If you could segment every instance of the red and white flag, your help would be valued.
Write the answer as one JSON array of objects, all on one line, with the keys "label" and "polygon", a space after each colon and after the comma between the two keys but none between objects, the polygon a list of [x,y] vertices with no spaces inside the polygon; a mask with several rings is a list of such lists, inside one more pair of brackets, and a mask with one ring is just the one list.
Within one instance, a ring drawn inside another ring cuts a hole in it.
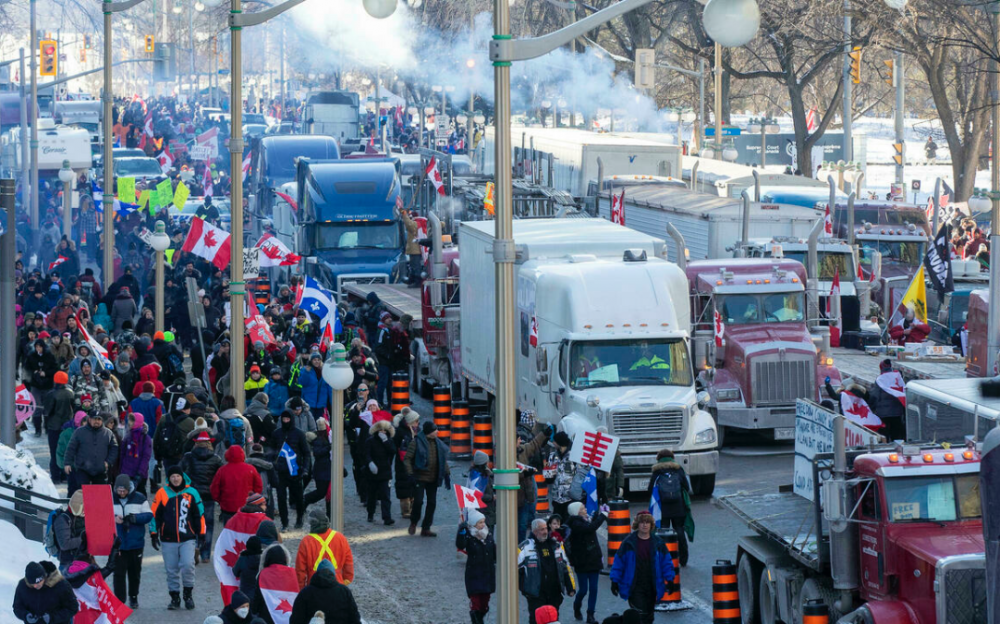
[{"label": "red and white flag", "polygon": [[533,314],[530,319],[529,336],[529,344],[533,347],[537,347],[538,341],[538,326],[537,317]]},{"label": "red and white flag", "polygon": [[245,182],[248,176],[250,168],[251,160],[251,154],[252,153],[248,152],[245,157],[242,163],[242,182]]},{"label": "red and white flag", "polygon": [[191,227],[182,248],[183,251],[192,253],[207,260],[220,269],[224,269],[230,264],[231,250],[230,234],[220,229],[195,216],[191,221]]},{"label": "red and white flag", "polygon": [[159,155],[158,160],[162,172],[165,173],[169,172],[173,165],[174,159],[173,155],[170,153],[169,148],[165,147],[162,153]]},{"label": "red and white flag", "polygon": [[848,420],[865,427],[872,429],[878,428],[883,426],[881,419],[873,412],[869,408],[866,402],[862,398],[858,397],[847,391],[843,391],[840,396],[841,408],[844,415]]},{"label": "red and white flag", "polygon": [[144,134],[150,138],[154,138],[154,133],[152,115],[152,111],[148,112],[144,122]]},{"label": "red and white flag", "polygon": [[267,567],[260,571],[258,578],[259,590],[274,624],[289,624],[292,608],[299,590],[296,572],[294,568],[288,566],[275,564]]},{"label": "red and white flag", "polygon": [[241,553],[245,549],[247,540],[255,534],[260,523],[268,519],[265,513],[253,513],[239,512],[226,523],[215,544],[213,552],[213,565],[217,578],[220,583],[223,603],[228,604],[232,595],[239,587],[239,583],[232,571]]},{"label": "red and white flag", "polygon": [[717,309],[714,312],[714,338],[716,347],[721,348],[723,343],[724,331],[725,327],[721,315]]},{"label": "red and white flag", "polygon": [[255,314],[246,318],[245,323],[247,335],[250,337],[250,342],[254,343],[259,341],[265,344],[276,344],[276,341],[268,323],[262,315]]},{"label": "red and white flag", "polygon": [[436,158],[432,157],[425,170],[425,175],[431,182],[437,193],[443,196],[446,194],[444,187],[442,178]]},{"label": "red and white flag", "polygon": [[35,410],[35,404],[34,397],[24,384],[19,384],[15,390],[15,417],[17,425],[31,417]]},{"label": "red and white flag", "polygon": [[841,334],[839,312],[835,319],[833,313],[834,307],[833,303],[836,298],[838,305],[835,307],[839,310],[840,293],[841,293],[839,274],[839,268],[837,268],[832,284],[830,295],[827,300],[826,309],[827,317],[831,320],[830,329],[830,343],[832,347],[839,347]]},{"label": "red and white flag", "polygon": [[396,106],[394,114],[395,121],[397,125],[403,125],[403,115],[401,106]]},{"label": "red and white flag", "polygon": [[624,205],[624,196],[625,192],[624,188],[618,196],[611,195],[611,222],[624,226],[625,226]]},{"label": "red and white flag", "polygon": [[79,611],[73,618],[74,624],[124,624],[133,611],[118,599],[108,586],[100,572],[94,572],[80,587],[73,590],[79,605]]},{"label": "red and white flag", "polygon": [[831,208],[828,204],[825,209],[824,218],[824,224],[823,231],[826,236],[831,237],[833,236],[833,224]]},{"label": "red and white flag", "polygon": [[458,484],[454,484],[455,494],[456,492],[457,502],[459,509],[478,509],[486,506],[482,499],[483,493],[474,488],[468,488]]},{"label": "red and white flag", "polygon": [[212,197],[214,194],[214,185],[210,167],[206,165],[203,175],[203,195],[206,197]]},{"label": "red and white flag", "polygon": [[806,116],[807,132],[812,132],[816,130],[818,126],[818,116],[817,109],[814,107],[808,111]]},{"label": "red and white flag", "polygon": [[866,279],[862,270],[860,263],[858,263],[857,266],[857,280],[860,281],[865,281]]},{"label": "red and white flag", "polygon": [[265,233],[255,246],[261,249],[260,256],[260,267],[263,268],[281,266],[289,266],[296,265],[301,259],[301,257],[293,253],[278,239],[273,235],[269,233]]},{"label": "red and white flag", "polygon": [[906,407],[905,384],[901,375],[898,371],[890,371],[881,374],[875,379],[877,386],[887,393],[895,397]]},{"label": "red and white flag", "polygon": [[58,256],[55,260],[48,265],[48,271],[52,271],[62,264],[68,260],[65,256]]}]

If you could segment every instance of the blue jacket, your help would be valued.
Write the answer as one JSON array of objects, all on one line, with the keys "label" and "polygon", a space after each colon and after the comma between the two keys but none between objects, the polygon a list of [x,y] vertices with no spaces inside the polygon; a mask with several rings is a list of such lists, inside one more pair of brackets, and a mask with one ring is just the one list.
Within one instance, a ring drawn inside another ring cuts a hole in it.
[{"label": "blue jacket", "polygon": [[332,397],[330,387],[312,367],[308,367],[303,369],[299,379],[301,386],[301,398],[309,405],[311,410],[314,414],[321,415],[330,405]]},{"label": "blue jacket", "polygon": [[276,421],[280,416],[281,412],[285,409],[285,405],[290,397],[287,384],[283,382],[277,383],[272,380],[267,382],[264,388],[264,392],[269,398],[268,408],[270,412]]},{"label": "blue jacket", "polygon": [[156,398],[154,394],[145,392],[140,394],[131,401],[130,406],[132,411],[143,415],[144,422],[147,426],[150,439],[154,439],[157,423],[157,416],[162,417],[166,410],[164,405],[161,400]]},{"label": "blue jacket", "polygon": [[[610,573],[610,580],[618,585],[620,598],[628,600],[633,584],[636,566],[636,543],[638,539],[636,532],[632,532],[623,542],[615,556]],[[666,590],[666,584],[674,579],[675,575],[671,557],[664,542],[654,534],[649,538],[653,540],[654,552],[653,568],[655,575],[654,584],[657,594],[657,602],[662,597]]]},{"label": "blue jacket", "polygon": [[146,530],[146,526],[154,518],[149,504],[145,496],[141,492],[136,492],[133,484],[128,495],[124,501],[114,494],[115,515],[124,517],[123,523],[116,525],[118,536],[121,542],[120,551],[143,550],[145,542],[144,534]]}]

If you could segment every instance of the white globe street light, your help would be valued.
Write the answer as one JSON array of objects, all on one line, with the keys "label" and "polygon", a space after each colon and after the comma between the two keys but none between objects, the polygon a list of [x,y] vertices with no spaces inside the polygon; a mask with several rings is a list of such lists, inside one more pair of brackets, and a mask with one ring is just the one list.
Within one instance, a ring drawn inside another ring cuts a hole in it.
[{"label": "white globe street light", "polygon": [[463,114],[458,114],[456,117],[456,122],[460,125],[465,125],[468,120],[468,119],[467,115]]},{"label": "white globe street light", "polygon": [[722,159],[731,162],[735,161],[738,157],[738,151],[732,145],[728,145],[723,148],[722,153]]},{"label": "white globe street light", "polygon": [[755,37],[760,25],[760,13],[759,8],[755,0],[709,0],[703,12],[703,25],[708,35],[723,47],[738,47],[747,44]]},{"label": "white globe street light", "polygon": [[362,0],[363,7],[369,15],[377,19],[384,19],[389,17],[395,12],[397,4],[397,0]]},{"label": "white globe street light", "polygon": [[342,343],[335,343],[330,350],[330,356],[323,365],[322,375],[324,380],[332,389],[332,405],[330,423],[332,433],[331,456],[331,475],[338,475],[332,482],[329,517],[333,529],[339,531],[343,529],[344,502],[343,481],[340,477],[343,471],[344,456],[343,401],[343,394],[352,384],[354,377],[353,369],[346,361],[346,350]]},{"label": "white globe street light", "polygon": [[482,124],[485,123],[485,116],[480,113],[476,113],[473,118],[474,122],[478,124]]},{"label": "white globe street light", "polygon": [[162,295],[164,286],[164,253],[170,244],[170,239],[165,232],[165,224],[161,219],[155,222],[155,231],[150,240],[150,246],[155,250],[155,278],[156,288],[154,326],[156,331],[164,331],[164,299]]}]

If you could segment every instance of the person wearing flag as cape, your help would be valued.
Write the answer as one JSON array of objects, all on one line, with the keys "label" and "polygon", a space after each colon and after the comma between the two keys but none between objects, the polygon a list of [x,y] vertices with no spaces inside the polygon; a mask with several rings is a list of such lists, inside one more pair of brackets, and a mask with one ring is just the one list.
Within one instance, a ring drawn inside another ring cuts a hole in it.
[{"label": "person wearing flag as cape", "polygon": [[876,379],[868,394],[867,402],[886,427],[885,434],[889,440],[906,440],[905,407],[905,385],[900,372],[892,370],[892,363],[890,359],[885,359],[880,362],[880,374]]},{"label": "person wearing flag as cape", "polygon": [[682,567],[686,566],[689,556],[688,537],[693,537],[693,522],[690,518],[690,505],[691,489],[689,480],[682,466],[675,461],[674,453],[669,449],[662,449],[657,453],[656,462],[652,467],[649,485],[650,501],[650,511],[658,529],[673,528],[678,537],[679,561]]},{"label": "person wearing flag as cape", "polygon": [[292,501],[296,509],[296,528],[302,528],[305,509],[303,494],[304,476],[311,470],[312,458],[311,449],[304,433],[293,425],[294,415],[286,409],[280,415],[280,427],[276,429],[270,441],[271,448],[277,457],[274,463],[278,478],[277,488],[279,512],[283,531],[287,530],[289,522],[288,509],[288,497],[290,492]]}]

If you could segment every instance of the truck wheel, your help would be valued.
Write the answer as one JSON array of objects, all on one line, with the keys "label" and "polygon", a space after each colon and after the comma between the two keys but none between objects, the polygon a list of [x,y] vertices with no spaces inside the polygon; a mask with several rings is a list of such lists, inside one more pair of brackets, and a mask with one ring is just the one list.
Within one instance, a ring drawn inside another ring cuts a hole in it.
[{"label": "truck wheel", "polygon": [[694,496],[702,496],[709,497],[713,494],[716,480],[716,474],[709,474],[707,475],[699,475],[691,477],[691,483]]},{"label": "truck wheel", "polygon": [[759,600],[760,624],[778,624],[777,611],[777,605],[773,589],[768,579],[768,570],[763,568],[761,574],[759,584],[760,588],[759,595]]},{"label": "truck wheel", "polygon": [[727,435],[727,427],[721,425],[717,425],[717,441],[718,449],[721,450],[725,443]]},{"label": "truck wheel", "polygon": [[760,576],[762,566],[751,556],[744,552],[739,559],[737,574],[737,580],[742,624],[760,624],[760,615],[757,604],[760,588]]},{"label": "truck wheel", "polygon": [[798,611],[796,621],[802,621],[803,606],[812,600],[822,600],[827,606],[829,610],[829,621],[834,622],[839,620],[843,614],[836,610],[834,606],[837,596],[835,591],[832,586],[832,581],[824,579],[819,579],[814,577],[805,580],[799,592],[799,600],[794,604],[798,607]]}]

